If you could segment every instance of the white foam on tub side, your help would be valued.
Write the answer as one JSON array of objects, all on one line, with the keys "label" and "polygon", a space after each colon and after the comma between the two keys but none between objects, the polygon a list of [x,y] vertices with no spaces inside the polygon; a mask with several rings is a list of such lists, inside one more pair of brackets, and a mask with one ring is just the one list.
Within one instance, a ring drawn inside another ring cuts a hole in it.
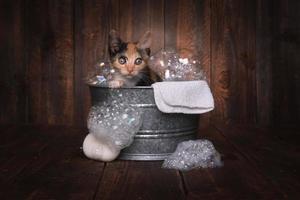
[{"label": "white foam on tub side", "polygon": [[142,114],[139,109],[134,107],[130,105],[131,97],[125,97],[116,90],[109,94],[111,98],[91,107],[88,118],[87,123],[89,131],[89,135],[87,135],[84,141],[83,146],[84,154],[89,158],[97,160],[106,161],[111,161],[115,159],[119,154],[120,150],[128,146],[133,142],[133,138],[140,128],[142,124],[142,120],[141,118]]}]

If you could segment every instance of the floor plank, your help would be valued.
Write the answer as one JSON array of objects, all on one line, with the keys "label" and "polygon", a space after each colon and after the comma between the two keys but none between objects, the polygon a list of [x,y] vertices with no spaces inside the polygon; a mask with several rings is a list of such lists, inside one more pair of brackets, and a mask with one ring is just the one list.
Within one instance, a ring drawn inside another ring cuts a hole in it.
[{"label": "floor plank", "polygon": [[81,146],[87,130],[68,127],[0,127],[0,130],[6,133],[0,143],[0,199],[173,199],[297,199],[299,195],[299,148],[297,143],[289,138],[298,138],[298,131],[283,129],[270,131],[246,127],[230,126],[222,127],[218,126],[199,131],[201,138],[206,138],[212,141],[216,148],[222,155],[224,166],[220,168],[210,169],[200,169],[187,172],[180,172],[161,168],[162,161],[150,162],[124,161],[118,160],[108,163],[99,162],[87,159],[82,152]]},{"label": "floor plank", "polygon": [[36,181],[32,182],[33,178],[31,177],[24,180],[29,181],[30,185],[34,185],[36,186],[29,194],[26,199],[37,199],[35,200],[44,199],[76,199],[80,200],[89,199],[93,199],[97,186],[99,180],[103,171],[103,163],[90,160],[88,160],[82,156],[74,155],[69,155],[71,156],[54,163],[50,166],[40,171],[33,176]]},{"label": "floor plank", "polygon": [[85,130],[80,129],[78,130],[69,128],[69,129],[58,130],[58,133],[51,133],[52,137],[58,136],[42,151],[37,154],[17,176],[9,179],[2,187],[6,193],[0,194],[1,199],[92,199],[95,194],[98,182],[102,174],[104,164],[101,162],[95,162],[84,157],[81,148],[80,150],[85,134]]},{"label": "floor plank", "polygon": [[236,199],[252,199],[273,198],[277,199],[282,197],[282,194],[254,169],[250,165],[250,164],[234,147],[230,145],[215,128],[205,129],[201,134],[201,138],[205,138],[211,140],[217,149],[222,155],[222,159],[224,163],[224,166],[220,168],[208,169],[203,170],[201,169],[183,173],[184,180],[188,191],[188,199],[202,198],[217,199],[221,198]]},{"label": "floor plank", "polygon": [[33,128],[29,127],[15,127],[4,133],[6,139],[4,141],[1,145],[1,149],[0,154],[1,158],[0,169],[0,185],[4,184],[11,179],[16,176],[38,155],[38,153],[45,149],[49,143],[54,137],[47,133],[51,132],[53,128],[45,128],[37,127]]},{"label": "floor plank", "polygon": [[162,162],[121,161],[115,161],[107,164],[104,175],[99,186],[98,192],[96,198],[97,199],[105,200],[108,199],[147,199],[152,200],[167,199],[184,199],[184,192],[182,188],[179,174],[174,170],[170,170],[162,169],[161,166]]},{"label": "floor plank", "polygon": [[300,151],[299,144],[296,142],[299,137],[299,130],[279,129],[270,130],[243,126],[239,125],[230,125],[226,126],[218,125],[218,128],[225,137],[250,161],[251,165],[257,169],[262,174],[266,176],[271,183],[281,190],[285,198],[291,199],[300,197],[299,189],[300,187],[300,171],[299,173],[300,165]]}]

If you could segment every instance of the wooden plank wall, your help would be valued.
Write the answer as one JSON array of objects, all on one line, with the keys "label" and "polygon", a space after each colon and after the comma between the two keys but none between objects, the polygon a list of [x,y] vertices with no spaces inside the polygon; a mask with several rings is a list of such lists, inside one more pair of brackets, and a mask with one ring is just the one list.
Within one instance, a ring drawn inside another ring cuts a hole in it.
[{"label": "wooden plank wall", "polygon": [[109,29],[118,29],[123,39],[136,41],[147,29],[152,32],[153,38],[152,53],[164,47],[191,49],[199,58],[213,92],[216,107],[213,112],[203,115],[204,121],[216,123],[235,122],[257,124],[262,126],[296,124],[300,121],[300,72],[299,68],[300,60],[298,55],[300,43],[299,1],[295,0],[243,0],[124,0],[47,0],[43,1],[33,0],[1,0],[0,5],[0,91],[0,124],[30,124],[84,126],[90,105],[89,90],[84,84],[84,78],[94,70],[94,65],[99,59],[107,56],[107,40]]},{"label": "wooden plank wall", "polygon": [[272,31],[273,39],[271,47],[272,49],[272,67],[273,91],[272,95],[273,101],[272,113],[274,123],[278,124],[282,123],[287,124],[299,124],[300,120],[300,60],[299,56],[300,48],[300,21],[299,23],[300,16],[299,12],[300,6],[300,1],[295,1],[291,0],[283,1],[276,0],[273,4],[272,16],[274,16],[274,21],[278,21],[278,23],[273,23]]}]

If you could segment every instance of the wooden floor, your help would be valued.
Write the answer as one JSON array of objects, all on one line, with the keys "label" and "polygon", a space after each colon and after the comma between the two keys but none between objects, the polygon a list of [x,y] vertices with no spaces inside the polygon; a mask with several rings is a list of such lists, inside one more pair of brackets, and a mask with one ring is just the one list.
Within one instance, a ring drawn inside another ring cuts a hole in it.
[{"label": "wooden floor", "polygon": [[187,172],[181,172],[174,170],[161,169],[162,161],[152,162],[116,161],[109,163],[98,162],[87,159],[82,152],[81,145],[86,133],[85,129],[58,127],[45,128],[41,127],[1,127],[0,156],[0,199],[118,199],[146,199],[153,200],[162,199],[167,200],[172,199],[299,199],[300,193],[299,173],[300,163],[299,132],[293,129],[279,129],[271,131],[248,127],[236,126],[214,126],[199,131],[199,137],[210,139],[222,155],[224,167],[214,169],[200,169]]}]

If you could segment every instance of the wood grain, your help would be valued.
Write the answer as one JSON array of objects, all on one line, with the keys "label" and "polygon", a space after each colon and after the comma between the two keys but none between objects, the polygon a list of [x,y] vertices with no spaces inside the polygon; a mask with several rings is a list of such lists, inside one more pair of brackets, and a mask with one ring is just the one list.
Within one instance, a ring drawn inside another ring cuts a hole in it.
[{"label": "wood grain", "polygon": [[26,71],[24,65],[24,33],[25,29],[24,18],[24,1],[18,0],[13,0],[11,1],[1,1],[0,4],[0,65],[0,123],[9,124],[24,124],[26,121],[26,92],[25,75]]},{"label": "wood grain", "polygon": [[300,18],[300,13],[297,11],[299,7],[299,1],[291,1],[293,0],[286,1],[280,0],[273,4],[273,13],[274,17],[272,22],[273,32],[274,33],[272,45],[272,59],[273,71],[272,75],[273,85],[273,113],[273,121],[277,126],[281,124],[289,125],[290,124],[299,124],[300,120],[299,104],[300,100],[299,95],[300,83],[299,79],[300,75],[300,67],[299,69],[300,59],[297,52],[299,52],[300,36],[300,25],[294,20]]},{"label": "wood grain", "polygon": [[[64,129],[59,128],[27,127],[16,127],[4,130],[1,127],[1,132],[7,134],[11,134],[11,136],[6,138],[6,142],[1,145],[1,157],[0,172],[0,184],[1,188],[0,197],[2,199],[7,199],[24,198],[17,196],[23,192],[23,188],[33,187],[25,184],[25,186],[21,188],[14,185],[16,178],[19,178],[30,165],[32,163],[36,160],[40,153],[44,151],[47,147],[51,146],[51,143],[56,140],[59,135],[53,133],[59,132]],[[32,166],[28,169],[32,170]],[[56,145],[52,145],[53,147]]]},{"label": "wood grain", "polygon": [[[24,141],[23,148],[13,147],[24,152],[17,154],[14,159],[16,164],[9,162],[5,165],[1,167],[1,180],[0,184],[2,189],[0,196],[3,199],[92,199],[95,193],[98,181],[101,176],[104,163],[92,161],[84,158],[80,147],[84,138],[84,129],[76,129],[61,127],[55,127],[51,128],[36,128],[32,129],[24,128],[31,137],[27,137],[33,142]],[[42,149],[38,148],[40,145],[45,147]],[[68,136],[72,134],[72,139]],[[10,163],[11,167],[7,167]],[[19,134],[22,133],[19,129]],[[26,146],[26,143],[31,144]]]},{"label": "wood grain", "polygon": [[275,186],[266,181],[264,176],[262,175],[253,168],[239,151],[232,146],[219,132],[219,131],[213,128],[209,128],[204,131],[203,138],[208,139],[213,143],[217,151],[221,153],[224,166],[220,168],[194,170],[189,172],[183,173],[183,175],[187,189],[192,197],[205,198],[220,199],[218,198],[233,199],[253,199],[270,198],[268,199],[277,198],[283,198],[283,195],[277,186]]},{"label": "wood grain", "polygon": [[[210,1],[185,1],[183,0],[178,2],[178,7],[177,32],[177,49],[181,52],[181,56],[199,60],[201,65],[197,67],[202,69],[205,74],[206,79],[208,83],[210,83],[211,51],[210,31],[211,27],[210,14]],[[210,113],[208,113],[200,116],[200,123],[201,127],[205,127],[209,125],[210,119]]]},{"label": "wood grain", "polygon": [[165,25],[164,21],[165,17],[165,12],[164,7],[165,2],[160,0],[151,0],[149,4],[149,10],[150,8],[149,15],[150,25],[149,30],[151,31],[152,41],[151,49],[152,55],[161,49],[163,49],[165,44],[164,45]]},{"label": "wood grain", "polygon": [[166,170],[161,168],[161,162],[146,162],[124,161],[115,161],[111,163],[108,163],[106,167],[97,192],[96,199],[104,199],[102,200],[111,199],[171,199],[184,199],[184,193],[181,188],[180,183],[180,179],[179,174],[172,170]]},{"label": "wood grain", "polygon": [[10,1],[1,1],[0,40],[1,44],[0,51],[1,58],[0,79],[0,124],[35,124],[85,126],[86,117],[90,107],[90,97],[88,88],[84,82],[86,77],[93,73],[98,60],[108,59],[107,44],[108,32],[112,29],[118,30],[125,41],[137,41],[145,31],[151,30],[153,39],[152,50],[153,54],[161,48],[185,49],[200,60],[215,99],[215,111],[201,116],[202,124],[235,122],[257,124],[261,126],[277,126],[296,125],[300,120],[299,71],[300,60],[297,54],[299,50],[299,23],[297,23],[299,2],[295,0],[284,1],[280,0],[271,1],[205,0],[152,0],[121,0],[85,1],[81,0],[45,1],[14,0]]},{"label": "wood grain", "polygon": [[300,164],[299,148],[295,141],[299,140],[299,130],[295,129],[287,129],[281,130],[277,128],[275,129],[261,129],[239,125],[232,125],[228,126],[217,126],[217,128],[224,137],[234,145],[236,149],[238,149],[249,162],[253,168],[257,170],[260,174],[264,174],[277,190],[281,190],[283,195],[287,199],[296,199],[299,192],[300,183],[294,179],[298,180],[300,176],[298,169]]},{"label": "wood grain", "polygon": [[271,124],[273,102],[272,101],[272,49],[272,40],[271,11],[270,1],[258,0],[257,3],[256,31],[256,77],[257,99],[257,123],[261,126],[267,126]]},{"label": "wood grain", "polygon": [[120,0],[119,3],[119,11],[118,9],[119,15],[119,28],[118,30],[122,39],[125,41],[132,41],[133,39],[133,0]]},{"label": "wood grain", "polygon": [[75,102],[74,106],[75,112],[75,124],[85,125],[86,118],[91,104],[89,89],[85,82],[87,78],[95,74],[98,63],[107,59],[107,54],[108,34],[111,28],[115,28],[116,24],[111,24],[111,20],[110,20],[117,10],[113,8],[115,1],[76,1],[75,6],[75,19],[76,23],[74,28],[75,34],[74,41],[75,39],[75,76],[74,83],[75,89],[74,94]]},{"label": "wood grain", "polygon": [[211,47],[211,86],[212,92],[214,96],[215,105],[215,109],[212,114],[213,121],[226,121],[229,119],[228,110],[228,99],[230,95],[230,91],[229,88],[231,84],[230,73],[229,65],[231,66],[226,59],[227,55],[226,55],[228,47],[228,32],[226,16],[225,9],[225,2],[213,1],[211,3],[211,38],[212,42]]},{"label": "wood grain", "polygon": [[[29,126],[16,128],[15,126],[5,127],[0,126],[0,132],[5,133],[4,140],[0,140],[0,199],[152,199],[263,199],[299,199],[299,146],[297,142],[299,138],[299,129],[259,129],[249,126],[240,126],[234,125],[222,126],[210,127],[200,130],[204,138],[211,140],[215,147],[221,154],[224,166],[219,168],[209,169],[197,169],[187,172],[180,172],[176,170],[162,169],[160,161],[122,161],[118,160],[108,163],[99,162],[87,159],[82,153],[81,146],[87,129],[69,127]],[[21,137],[16,140],[17,135]]]},{"label": "wood grain", "polygon": [[179,10],[178,5],[178,1],[166,0],[164,2],[164,26],[164,48],[167,49],[176,49],[177,47],[177,27],[178,21],[177,23],[178,17],[178,12]]},{"label": "wood grain", "polygon": [[132,3],[133,8],[132,9],[132,28],[131,26],[132,32],[132,36],[131,41],[139,41],[139,40],[146,31],[150,30],[150,1],[148,0],[141,0],[143,1],[137,0],[133,0]]},{"label": "wood grain", "polygon": [[219,1],[213,1],[212,4],[212,58],[212,85],[215,96],[216,104],[216,108],[214,115],[216,121],[237,121],[245,123],[256,123],[256,112],[252,108],[256,108],[256,94],[255,63],[256,59],[255,50],[255,2],[252,1],[242,2],[223,1],[221,4]]},{"label": "wood grain", "polygon": [[26,22],[27,26],[26,33],[26,47],[27,51],[26,58],[26,64],[28,91],[28,101],[29,123],[36,124],[58,124],[73,125],[74,110],[73,107],[74,103],[73,90],[74,57],[73,50],[73,5],[71,0],[62,2],[58,1],[27,1],[26,6],[28,9],[26,15]]}]

